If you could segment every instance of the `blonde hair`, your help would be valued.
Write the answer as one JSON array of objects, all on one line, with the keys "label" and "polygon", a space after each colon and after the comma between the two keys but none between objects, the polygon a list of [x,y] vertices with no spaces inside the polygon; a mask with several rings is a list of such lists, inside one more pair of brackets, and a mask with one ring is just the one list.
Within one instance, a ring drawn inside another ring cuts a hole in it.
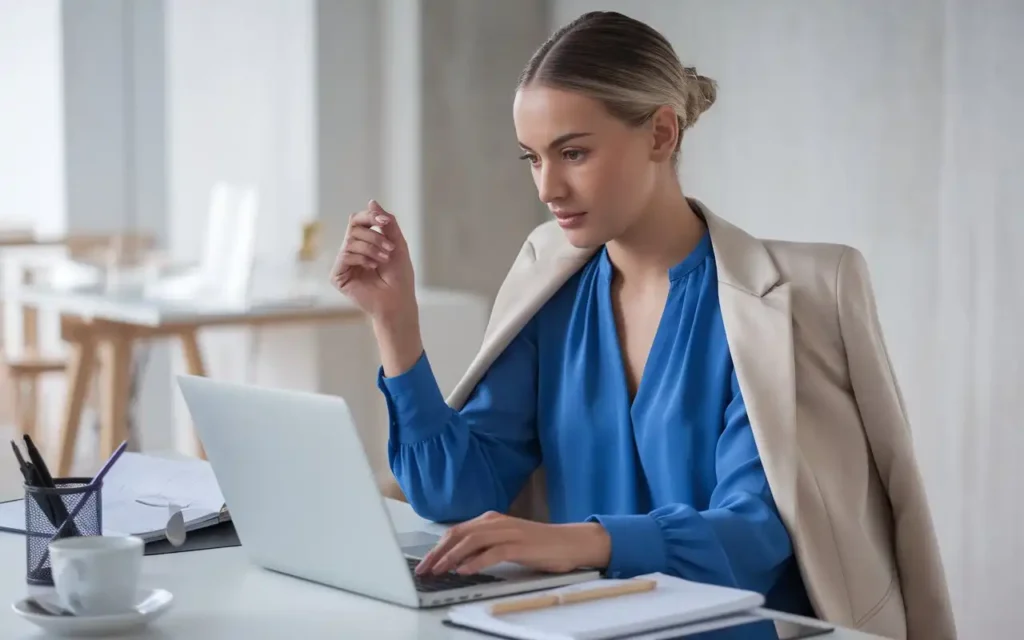
[{"label": "blonde hair", "polygon": [[683,66],[671,45],[663,35],[646,24],[616,12],[588,12],[556,31],[534,54],[520,75],[517,90],[533,84],[580,92],[603,103],[612,115],[634,126],[644,124],[661,106],[670,105],[677,115],[679,130],[673,161],[677,159],[683,132],[693,126],[701,114],[711,107],[717,96],[717,84],[711,79],[698,74],[695,68]]}]

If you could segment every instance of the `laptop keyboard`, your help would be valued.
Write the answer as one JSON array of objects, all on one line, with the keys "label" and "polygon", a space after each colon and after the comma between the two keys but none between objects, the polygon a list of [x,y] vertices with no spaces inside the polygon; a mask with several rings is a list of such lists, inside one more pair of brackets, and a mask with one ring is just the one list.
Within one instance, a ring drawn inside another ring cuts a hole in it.
[{"label": "laptop keyboard", "polygon": [[485,574],[462,575],[452,572],[439,575],[417,575],[414,571],[420,560],[413,558],[407,558],[408,565],[413,574],[417,591],[424,592],[434,592],[497,582],[501,582],[503,578]]}]

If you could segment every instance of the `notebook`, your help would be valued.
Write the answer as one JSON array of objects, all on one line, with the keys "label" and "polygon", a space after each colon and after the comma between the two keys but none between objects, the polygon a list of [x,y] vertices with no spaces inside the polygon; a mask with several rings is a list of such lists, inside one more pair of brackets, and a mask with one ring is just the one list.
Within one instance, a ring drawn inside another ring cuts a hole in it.
[{"label": "notebook", "polygon": [[[760,593],[693,582],[659,573],[639,577],[656,581],[656,587],[650,591],[501,615],[492,615],[490,609],[496,603],[535,597],[537,593],[457,606],[450,608],[447,619],[450,623],[496,635],[523,640],[603,640],[628,637],[659,637],[657,632],[673,629],[666,637],[679,637],[683,625],[695,625],[703,630],[751,621],[755,611],[765,603]],[[602,579],[553,590],[545,593],[561,593],[610,586],[623,581]]]},{"label": "notebook", "polygon": [[[188,532],[230,520],[220,488],[211,466],[207,461],[189,458],[176,459],[125,452],[104,478],[102,493],[102,511],[103,531],[104,535],[135,535],[147,542],[165,539],[170,505],[177,505],[180,509]],[[17,500],[0,504],[0,529],[18,533],[25,533],[24,500]]]}]

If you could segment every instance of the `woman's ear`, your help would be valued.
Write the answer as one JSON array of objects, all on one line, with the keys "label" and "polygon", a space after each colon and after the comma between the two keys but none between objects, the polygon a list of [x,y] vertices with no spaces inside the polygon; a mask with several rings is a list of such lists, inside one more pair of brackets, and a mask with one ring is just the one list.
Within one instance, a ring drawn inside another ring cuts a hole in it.
[{"label": "woman's ear", "polygon": [[669,160],[676,149],[676,142],[680,134],[678,118],[673,108],[666,105],[657,109],[650,119],[653,143],[651,150],[651,159],[659,162]]}]

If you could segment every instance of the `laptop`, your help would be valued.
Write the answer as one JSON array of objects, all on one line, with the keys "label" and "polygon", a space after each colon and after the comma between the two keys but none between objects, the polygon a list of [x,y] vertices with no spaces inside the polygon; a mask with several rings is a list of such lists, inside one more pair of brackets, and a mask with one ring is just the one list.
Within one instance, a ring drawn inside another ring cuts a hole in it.
[{"label": "laptop", "polygon": [[507,562],[475,575],[415,576],[414,567],[439,538],[425,531],[396,531],[347,404],[341,397],[286,390],[261,388],[182,374],[177,380],[199,437],[220,486],[245,553],[254,564],[273,571],[404,606],[424,608],[564,586],[601,577],[598,571],[583,570],[562,574],[541,573]]}]

